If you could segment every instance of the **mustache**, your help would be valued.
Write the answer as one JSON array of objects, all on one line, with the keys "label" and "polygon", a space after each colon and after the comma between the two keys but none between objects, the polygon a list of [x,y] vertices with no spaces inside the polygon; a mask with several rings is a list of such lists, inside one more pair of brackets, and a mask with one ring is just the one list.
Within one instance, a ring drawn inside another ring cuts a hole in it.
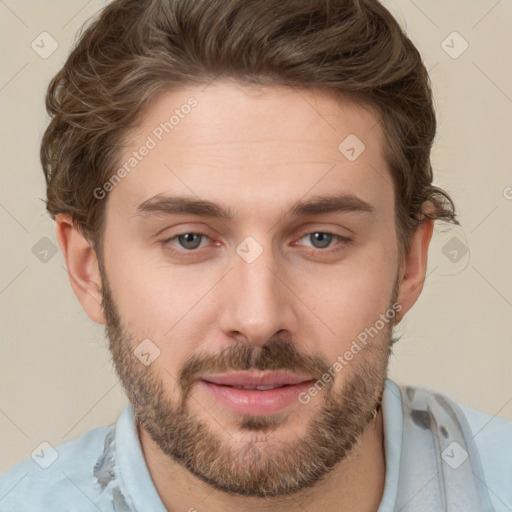
[{"label": "mustache", "polygon": [[229,371],[270,370],[274,371],[285,370],[296,373],[307,373],[315,380],[321,379],[331,366],[322,356],[315,354],[307,354],[299,349],[296,344],[289,340],[269,341],[260,347],[256,347],[243,342],[237,342],[222,349],[218,355],[206,354],[197,354],[189,358],[181,369],[177,380],[184,398],[188,395],[195,380],[207,373],[224,373]]}]

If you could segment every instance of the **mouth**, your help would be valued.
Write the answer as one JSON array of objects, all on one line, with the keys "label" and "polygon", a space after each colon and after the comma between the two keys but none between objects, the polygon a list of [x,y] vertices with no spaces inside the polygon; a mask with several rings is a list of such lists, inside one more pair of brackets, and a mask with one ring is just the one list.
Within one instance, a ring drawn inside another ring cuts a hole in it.
[{"label": "mouth", "polygon": [[225,374],[203,376],[199,382],[214,399],[238,414],[255,415],[261,416],[277,413],[298,402],[298,395],[312,385],[313,380],[311,376],[303,375],[297,375],[287,372],[236,372]]},{"label": "mouth", "polygon": [[206,376],[202,380],[215,384],[244,389],[273,389],[285,386],[299,384],[303,382],[312,380],[312,376],[301,376],[286,372],[232,372],[234,373]]}]

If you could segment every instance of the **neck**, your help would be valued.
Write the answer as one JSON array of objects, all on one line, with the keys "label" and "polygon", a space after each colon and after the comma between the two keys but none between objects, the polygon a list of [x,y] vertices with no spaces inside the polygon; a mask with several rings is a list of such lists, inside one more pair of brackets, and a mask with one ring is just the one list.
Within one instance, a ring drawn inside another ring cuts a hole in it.
[{"label": "neck", "polygon": [[375,421],[366,430],[348,458],[331,471],[323,480],[313,487],[305,489],[293,495],[269,498],[253,498],[227,494],[217,490],[200,480],[188,471],[165,455],[142,427],[137,426],[142,448],[151,477],[164,505],[169,512],[180,510],[207,510],[211,512],[232,512],[243,510],[250,512],[273,512],[277,509],[281,512],[318,512],[327,510],[367,512],[377,512],[383,494],[385,477],[384,434],[382,409],[380,409]]}]

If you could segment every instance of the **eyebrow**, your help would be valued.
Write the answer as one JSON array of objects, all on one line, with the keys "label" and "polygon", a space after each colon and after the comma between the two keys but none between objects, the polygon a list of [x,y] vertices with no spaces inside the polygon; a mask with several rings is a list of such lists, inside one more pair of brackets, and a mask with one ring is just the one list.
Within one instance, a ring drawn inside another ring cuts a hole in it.
[{"label": "eyebrow", "polygon": [[[232,221],[235,217],[235,210],[210,201],[187,196],[173,196],[157,194],[140,204],[134,216],[143,217],[148,217],[156,215],[194,215],[219,219],[225,221]],[[336,194],[315,196],[308,200],[300,200],[293,204],[290,210],[283,214],[296,217],[334,213],[354,212],[359,213],[371,213],[376,210],[372,205],[351,193]]]}]

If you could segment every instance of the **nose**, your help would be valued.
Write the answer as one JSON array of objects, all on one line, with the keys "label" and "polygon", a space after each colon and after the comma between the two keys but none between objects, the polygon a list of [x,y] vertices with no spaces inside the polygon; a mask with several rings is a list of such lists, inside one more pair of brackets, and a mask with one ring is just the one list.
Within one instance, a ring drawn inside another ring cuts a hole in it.
[{"label": "nose", "polygon": [[298,318],[293,300],[294,296],[282,267],[277,264],[271,249],[265,249],[256,260],[249,263],[234,253],[233,262],[234,266],[224,280],[222,294],[222,309],[220,313],[220,328],[227,337],[256,346],[261,346],[277,335],[284,338],[293,336],[297,328]]}]

